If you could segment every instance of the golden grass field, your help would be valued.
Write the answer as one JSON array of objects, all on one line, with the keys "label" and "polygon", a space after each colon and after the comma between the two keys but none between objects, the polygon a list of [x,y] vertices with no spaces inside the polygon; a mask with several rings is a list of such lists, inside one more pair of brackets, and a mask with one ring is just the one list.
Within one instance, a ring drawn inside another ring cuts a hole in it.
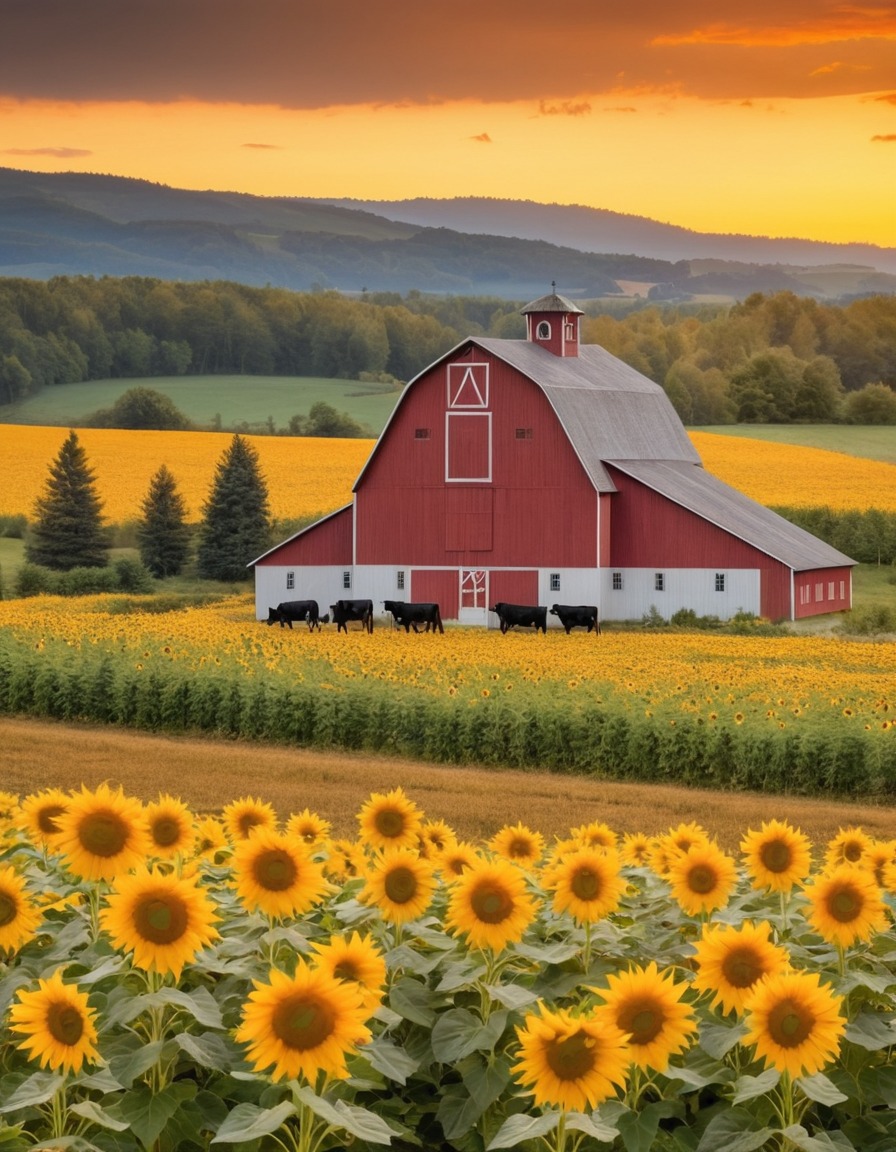
[{"label": "golden grass field", "polygon": [[890,808],[865,804],[623,783],[544,773],[432,765],[401,759],[281,748],[230,741],[165,737],[95,726],[78,726],[0,717],[0,742],[3,748],[2,789],[25,795],[53,785],[64,789],[93,788],[105,780],[148,802],[169,791],[200,812],[218,812],[230,800],[248,796],[269,801],[282,819],[307,807],[333,823],[333,836],[356,836],[358,810],[371,793],[402,787],[429,818],[446,820],[461,838],[475,842],[488,838],[505,825],[520,822],[548,837],[564,835],[584,822],[601,819],[618,832],[661,833],[682,822],[699,821],[728,851],[735,851],[745,831],[771,819],[787,820],[801,828],[817,846],[826,843],[841,827],[860,826],[875,839],[888,840],[896,836],[896,813]]},{"label": "golden grass field", "polygon": [[[694,431],[690,436],[708,471],[764,505],[831,506],[838,510],[876,508],[896,512],[896,465],[823,450]],[[153,473],[164,463],[172,471],[187,505],[189,519],[198,521],[219,460],[232,438],[230,433],[134,431],[86,429],[77,432],[94,471],[106,518],[115,524],[137,519]],[[278,519],[295,519],[329,512],[350,501],[352,487],[374,444],[372,440],[246,436],[258,452],[269,493],[272,516]],[[0,425],[0,515],[32,515],[35,501],[43,490],[50,466],[69,431],[57,427]]]}]

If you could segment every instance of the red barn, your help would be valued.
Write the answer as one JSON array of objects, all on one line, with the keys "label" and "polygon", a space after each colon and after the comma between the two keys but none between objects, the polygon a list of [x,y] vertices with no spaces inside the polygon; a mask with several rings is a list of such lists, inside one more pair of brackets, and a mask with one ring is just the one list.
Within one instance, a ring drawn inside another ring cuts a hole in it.
[{"label": "red barn", "polygon": [[596,604],[603,619],[638,619],[653,608],[666,619],[682,608],[725,619],[742,609],[778,621],[850,608],[852,560],[707,473],[663,389],[598,346],[579,344],[580,309],[555,292],[526,306],[526,340],[471,338],[456,346],[407,385],[354,486],[353,501],[255,560],[257,617],[267,619],[268,607],[289,599],[317,598],[323,611],[338,598],[371,598],[380,609],[384,599],[439,602],[443,618],[470,624],[496,624],[488,606],[500,601],[522,604]]}]

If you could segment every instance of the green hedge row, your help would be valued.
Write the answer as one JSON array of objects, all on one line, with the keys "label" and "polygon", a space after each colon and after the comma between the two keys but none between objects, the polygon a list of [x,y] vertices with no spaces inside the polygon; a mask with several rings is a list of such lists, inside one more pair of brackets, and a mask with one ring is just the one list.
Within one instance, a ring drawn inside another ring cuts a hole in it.
[{"label": "green hedge row", "polygon": [[791,522],[805,529],[860,563],[877,564],[896,564],[896,513],[874,508],[863,510],[837,510],[827,507],[804,508],[788,506],[775,506],[773,510]]}]

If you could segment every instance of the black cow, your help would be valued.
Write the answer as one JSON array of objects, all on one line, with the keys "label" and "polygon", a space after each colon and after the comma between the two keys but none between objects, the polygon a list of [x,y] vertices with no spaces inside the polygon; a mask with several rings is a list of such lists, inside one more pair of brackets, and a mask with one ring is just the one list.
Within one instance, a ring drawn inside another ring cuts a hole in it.
[{"label": "black cow", "polygon": [[531,606],[510,604],[503,602],[499,602],[489,609],[499,617],[501,633],[506,633],[508,629],[516,626],[531,627],[546,633],[546,622],[547,608],[543,606]]},{"label": "black cow", "polygon": [[310,632],[316,627],[320,629],[319,607],[317,600],[302,600],[300,601],[282,602],[275,608],[269,608],[269,616],[267,622],[269,626],[277,622],[280,622],[281,629],[285,625],[292,629],[293,621],[302,622],[307,621]]},{"label": "black cow", "polygon": [[437,631],[444,634],[444,629],[440,613],[440,609],[438,603],[420,603],[386,600],[383,608],[392,615],[395,623],[399,627],[404,626],[406,633],[413,627],[415,633],[420,631],[417,624],[425,624],[425,631]]},{"label": "black cow", "polygon": [[371,634],[373,630],[373,601],[368,600],[339,600],[334,604],[330,606],[329,616],[337,626],[337,632],[342,631],[348,632],[347,622],[356,620],[362,622],[362,628]]},{"label": "black cow", "polygon": [[589,632],[594,631],[597,636],[601,631],[597,606],[583,605],[574,606],[554,604],[550,610],[550,614],[557,616],[568,635],[573,627],[584,627]]}]

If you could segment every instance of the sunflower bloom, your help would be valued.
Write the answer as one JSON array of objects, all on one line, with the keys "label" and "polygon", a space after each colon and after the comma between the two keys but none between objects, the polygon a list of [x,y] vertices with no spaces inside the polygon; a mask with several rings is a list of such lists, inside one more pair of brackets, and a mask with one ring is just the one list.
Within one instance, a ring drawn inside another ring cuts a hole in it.
[{"label": "sunflower bloom", "polygon": [[435,855],[434,862],[437,868],[446,879],[452,879],[461,875],[482,859],[473,845],[461,841],[450,846]]},{"label": "sunflower bloom", "polygon": [[42,915],[34,901],[27,891],[24,878],[12,866],[0,866],[0,953],[13,953],[19,950],[34,934],[42,919]]},{"label": "sunflower bloom", "polygon": [[130,875],[119,877],[107,899],[107,907],[100,912],[100,923],[118,949],[133,953],[133,963],[137,968],[162,974],[170,973],[178,980],[185,964],[193,961],[198,953],[219,936],[214,924],[217,917],[211,898],[194,881],[152,868],[143,867]]},{"label": "sunflower bloom", "polygon": [[887,841],[873,841],[868,851],[860,864],[873,875],[879,887],[888,890],[885,878],[888,868],[896,862],[896,841],[891,840]]},{"label": "sunflower bloom", "polygon": [[537,909],[535,900],[527,890],[525,875],[520,869],[506,860],[482,860],[466,870],[452,883],[444,924],[449,933],[464,935],[471,947],[499,952],[511,943],[518,942],[536,917]]},{"label": "sunflower bloom", "polygon": [[67,793],[57,788],[49,788],[25,797],[21,804],[21,811],[26,831],[34,843],[39,845],[52,846],[60,834],[59,817],[68,809],[70,798]]},{"label": "sunflower bloom", "polygon": [[226,852],[229,848],[229,841],[222,822],[219,818],[213,815],[207,815],[197,820],[194,850],[198,856],[214,861],[219,852]]},{"label": "sunflower bloom", "polygon": [[312,858],[311,852],[304,842],[286,833],[262,825],[235,846],[233,860],[235,889],[244,907],[252,911],[257,910],[272,918],[282,918],[305,913],[323,900],[330,890],[322,864]]},{"label": "sunflower bloom", "polygon": [[145,812],[147,823],[152,841],[152,854],[161,859],[171,859],[177,855],[188,856],[193,852],[197,834],[195,818],[187,805],[180,800],[167,794],[162,794],[158,801],[147,804]]},{"label": "sunflower bloom", "polygon": [[624,834],[620,850],[620,857],[623,864],[632,867],[644,867],[648,865],[653,843],[652,838],[645,833],[637,832]]},{"label": "sunflower bloom", "polygon": [[314,850],[325,846],[329,838],[331,823],[310,810],[306,807],[301,813],[295,813],[290,816],[286,825],[287,833],[300,839],[309,849]]},{"label": "sunflower bloom", "polygon": [[125,795],[121,789],[113,790],[104,782],[94,792],[82,786],[81,792],[70,797],[68,809],[58,816],[59,835],[53,846],[62,856],[69,871],[85,880],[110,880],[144,863],[152,848],[141,801]]},{"label": "sunflower bloom", "polygon": [[617,847],[618,839],[616,832],[605,823],[598,821],[593,821],[573,828],[570,832],[570,837],[587,847],[612,849]]},{"label": "sunflower bloom", "polygon": [[552,905],[557,912],[568,912],[579,925],[604,918],[617,908],[627,882],[620,876],[620,863],[617,854],[604,848],[583,848],[564,856],[541,874],[544,888],[551,892]]},{"label": "sunflower bloom", "polygon": [[839,829],[837,834],[828,842],[825,853],[825,864],[830,867],[835,867],[842,864],[859,864],[872,845],[872,838],[860,828],[851,826],[844,829]]},{"label": "sunflower bloom", "polygon": [[747,1034],[741,1042],[745,1045],[755,1045],[756,1055],[782,1073],[787,1072],[793,1078],[815,1075],[837,1057],[846,1022],[841,1014],[842,998],[834,993],[829,985],[821,983],[818,974],[805,972],[787,972],[767,977],[758,983],[746,1003]]},{"label": "sunflower bloom", "polygon": [[87,994],[79,991],[75,985],[66,985],[62,979],[62,968],[47,979],[39,979],[37,991],[18,990],[9,1014],[9,1030],[25,1037],[16,1045],[32,1059],[37,1059],[41,1067],[64,1072],[79,1072],[85,1061],[95,1064],[99,1059],[96,1042],[95,1014],[88,1004]]},{"label": "sunflower bloom", "polygon": [[437,884],[433,866],[410,849],[392,849],[375,858],[368,867],[365,884],[359,895],[360,901],[376,905],[384,919],[394,924],[403,924],[416,919],[423,915],[431,903]]},{"label": "sunflower bloom", "polygon": [[269,803],[249,797],[243,797],[228,804],[223,808],[221,819],[229,839],[234,843],[246,838],[254,830],[259,827],[275,828],[277,824],[276,812]]},{"label": "sunflower bloom", "polygon": [[427,820],[422,824],[419,833],[420,854],[432,859],[437,859],[439,855],[454,846],[457,842],[456,834],[447,822],[442,820]]},{"label": "sunflower bloom", "polygon": [[520,1046],[518,1062],[511,1067],[511,1073],[539,1107],[554,1107],[569,1111],[591,1110],[626,1087],[630,1056],[625,1034],[611,1022],[589,1016],[574,1016],[567,1010],[553,1011],[541,1004],[539,1012],[527,1015],[522,1026],[516,1029]]},{"label": "sunflower bloom", "polygon": [[710,843],[710,838],[708,833],[700,824],[693,822],[682,823],[670,829],[662,839],[673,849],[686,854],[692,847],[704,846]]},{"label": "sunflower bloom", "polygon": [[325,872],[330,879],[341,884],[363,877],[365,873],[367,864],[367,858],[361,845],[355,842],[344,839],[338,839],[330,842],[328,849],[328,855],[324,864]]},{"label": "sunflower bloom", "polygon": [[800,883],[809,875],[811,868],[811,847],[809,838],[786,822],[774,820],[763,823],[759,831],[748,830],[740,845],[745,857],[745,863],[754,888],[782,892],[790,892],[794,885]]},{"label": "sunflower bloom", "polygon": [[873,875],[863,869],[844,864],[820,876],[804,888],[804,893],[811,905],[805,916],[818,935],[844,949],[859,941],[867,941],[875,934],[887,928],[888,920],[885,906]]},{"label": "sunflower bloom", "polygon": [[773,943],[771,927],[767,921],[756,923],[747,920],[737,927],[728,925],[705,925],[701,941],[696,943],[696,958],[697,971],[692,986],[699,991],[713,992],[712,1008],[720,1007],[725,1014],[732,1012],[742,1014],[745,1001],[759,981],[767,976],[778,974],[789,969],[789,956],[786,949]]},{"label": "sunflower bloom", "polygon": [[407,797],[400,787],[384,794],[373,792],[358,814],[359,838],[376,852],[396,848],[410,848],[416,846],[418,833],[422,823],[422,816],[416,805]]},{"label": "sunflower bloom", "polygon": [[708,913],[726,904],[736,883],[737,875],[734,861],[712,843],[692,847],[672,862],[667,878],[672,886],[672,895],[686,914],[696,916]]},{"label": "sunflower bloom", "polygon": [[698,1029],[692,1009],[682,999],[688,988],[685,983],[676,983],[672,972],[660,973],[655,961],[644,967],[635,967],[625,973],[607,975],[608,989],[592,989],[602,1002],[595,1010],[595,1017],[608,1020],[628,1036],[631,1061],[644,1071],[650,1068],[661,1073],[666,1071],[670,1057],[686,1051]]},{"label": "sunflower bloom", "polygon": [[499,830],[489,841],[488,846],[492,851],[503,858],[523,867],[533,867],[542,857],[544,850],[544,838],[541,833],[532,831],[520,822],[513,826],[506,826]]},{"label": "sunflower bloom", "polygon": [[271,1077],[275,1080],[292,1079],[301,1076],[313,1086],[320,1071],[330,1078],[343,1079],[349,1074],[345,1060],[372,1037],[365,1024],[366,1010],[355,983],[340,980],[300,959],[293,977],[274,969],[269,971],[269,982],[253,981],[253,989],[243,1010],[242,1023],[236,1033],[237,1040],[248,1045],[248,1059],[259,1073],[272,1067]]},{"label": "sunflower bloom", "polygon": [[342,935],[333,936],[327,943],[315,942],[311,946],[315,954],[314,965],[336,979],[353,983],[361,997],[368,1015],[372,1014],[380,1004],[387,977],[386,961],[382,953],[371,939],[362,936],[356,931],[349,937]]}]

